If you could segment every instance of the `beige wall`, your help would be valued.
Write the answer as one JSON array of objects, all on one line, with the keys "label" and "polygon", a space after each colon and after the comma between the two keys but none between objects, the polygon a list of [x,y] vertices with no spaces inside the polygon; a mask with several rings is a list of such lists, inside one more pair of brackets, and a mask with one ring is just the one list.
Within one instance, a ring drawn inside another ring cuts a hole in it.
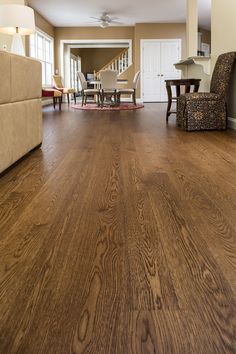
[{"label": "beige wall", "polygon": [[40,29],[44,32],[48,34],[50,36],[54,38],[55,35],[54,30],[54,26],[50,24],[47,20],[34,10],[35,12],[35,21],[36,27]]},{"label": "beige wall", "polygon": [[[218,0],[212,0],[212,60],[213,66],[216,61],[218,56],[222,53],[232,51],[236,51],[236,40],[235,42],[236,34],[236,23],[235,19],[236,9],[236,0],[224,0],[226,1]],[[234,79],[232,80],[232,84],[230,88],[229,103],[229,116],[236,119],[236,69],[234,75]]]},{"label": "beige wall", "polygon": [[123,48],[82,48],[76,49],[78,48],[72,48],[71,51],[74,55],[82,57],[81,58],[82,68],[82,72],[86,73],[87,72],[99,71],[102,67],[108,63],[123,51]]},{"label": "beige wall", "polygon": [[55,28],[55,67],[59,69],[60,63],[60,40],[74,40],[95,39],[93,40],[102,39],[134,39],[134,27],[111,27],[104,29],[97,27],[75,27],[77,28],[72,27],[66,28],[62,27],[60,28]]},{"label": "beige wall", "polygon": [[[12,39],[12,37],[13,36],[0,33],[0,49],[1,51],[6,44],[7,51],[10,51],[11,47]],[[25,0],[0,0],[0,5],[5,4],[20,4],[24,5],[25,4]],[[24,43],[24,39],[23,37],[23,41]]]}]

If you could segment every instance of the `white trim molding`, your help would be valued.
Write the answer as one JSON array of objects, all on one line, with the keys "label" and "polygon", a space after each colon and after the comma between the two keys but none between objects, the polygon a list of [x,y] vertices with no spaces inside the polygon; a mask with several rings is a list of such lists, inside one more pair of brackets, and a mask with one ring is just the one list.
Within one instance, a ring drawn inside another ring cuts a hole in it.
[{"label": "white trim molding", "polygon": [[236,131],[236,118],[228,117],[228,128],[235,129]]}]

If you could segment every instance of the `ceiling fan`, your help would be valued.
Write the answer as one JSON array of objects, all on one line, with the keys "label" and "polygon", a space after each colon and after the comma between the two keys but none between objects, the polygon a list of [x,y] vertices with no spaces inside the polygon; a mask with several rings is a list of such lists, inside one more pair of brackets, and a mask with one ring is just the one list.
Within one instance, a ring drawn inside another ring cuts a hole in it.
[{"label": "ceiling fan", "polygon": [[120,22],[116,20],[120,19],[115,17],[111,17],[107,14],[109,13],[104,13],[99,17],[91,17],[91,19],[96,20],[93,22],[98,22],[100,25],[100,27],[105,28],[109,26],[111,24],[123,24]]}]

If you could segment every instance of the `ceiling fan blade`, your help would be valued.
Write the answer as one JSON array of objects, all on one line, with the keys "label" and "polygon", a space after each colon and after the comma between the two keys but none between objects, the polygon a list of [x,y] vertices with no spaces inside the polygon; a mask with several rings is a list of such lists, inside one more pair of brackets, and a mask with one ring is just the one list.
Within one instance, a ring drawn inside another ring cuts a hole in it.
[{"label": "ceiling fan blade", "polygon": [[103,20],[100,18],[91,16],[90,18],[96,20],[100,22],[101,21]]},{"label": "ceiling fan blade", "polygon": [[94,25],[98,26],[100,22],[101,21],[88,21],[84,22],[84,24],[89,25]]},{"label": "ceiling fan blade", "polygon": [[110,23],[119,24],[124,24],[122,22],[116,21],[111,20]]}]

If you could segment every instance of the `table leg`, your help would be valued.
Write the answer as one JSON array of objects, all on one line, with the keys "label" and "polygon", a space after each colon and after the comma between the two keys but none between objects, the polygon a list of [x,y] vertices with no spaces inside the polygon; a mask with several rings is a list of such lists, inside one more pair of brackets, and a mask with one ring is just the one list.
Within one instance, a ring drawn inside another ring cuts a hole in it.
[{"label": "table leg", "polygon": [[198,92],[200,84],[199,86],[199,84],[195,84],[194,87],[194,91],[192,92]]},{"label": "table leg", "polygon": [[168,123],[168,119],[171,113],[170,112],[171,107],[172,103],[172,93],[171,86],[167,85],[166,86],[168,98],[167,108],[166,115],[166,123]]}]

